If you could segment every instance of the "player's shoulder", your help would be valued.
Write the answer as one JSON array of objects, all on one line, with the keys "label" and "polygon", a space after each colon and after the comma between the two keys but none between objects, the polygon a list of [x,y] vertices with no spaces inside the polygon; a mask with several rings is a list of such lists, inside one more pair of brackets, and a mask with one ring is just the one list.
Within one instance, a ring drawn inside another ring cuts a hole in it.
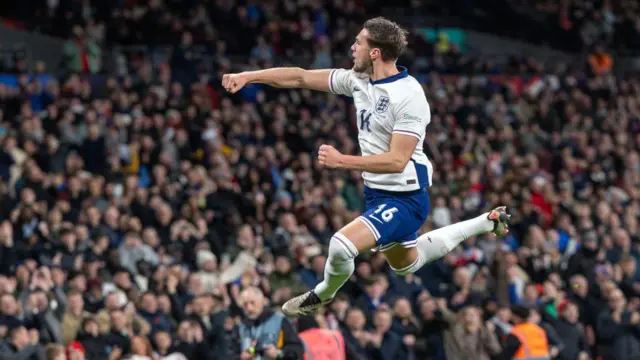
[{"label": "player's shoulder", "polygon": [[396,82],[386,90],[392,99],[392,103],[401,103],[409,101],[426,101],[426,97],[423,89],[421,84],[413,76],[409,75],[404,78]]},{"label": "player's shoulder", "polygon": [[421,94],[424,94],[424,92],[422,84],[414,77],[410,75],[406,78],[407,85],[408,85],[412,91],[415,90],[419,90],[420,95]]}]

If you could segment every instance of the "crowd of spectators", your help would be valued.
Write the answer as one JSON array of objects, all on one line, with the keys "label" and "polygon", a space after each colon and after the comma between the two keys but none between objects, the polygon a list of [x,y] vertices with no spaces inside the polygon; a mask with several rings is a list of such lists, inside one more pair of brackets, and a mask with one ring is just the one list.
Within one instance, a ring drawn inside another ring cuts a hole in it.
[{"label": "crowd of spectators", "polygon": [[640,33],[640,9],[636,1],[596,0],[564,0],[560,1],[538,0],[506,0],[512,7],[560,30],[573,35],[580,45],[588,49],[599,43],[607,44],[621,53],[635,55],[640,48],[638,37]]},{"label": "crowd of spectators", "polygon": [[578,36],[585,47],[590,47],[598,43],[603,43],[607,44],[623,53],[637,54],[640,44],[637,39],[640,32],[640,10],[637,3],[633,1],[585,0],[578,1],[567,0],[558,2],[548,1],[528,1],[530,9],[534,9],[541,15],[564,30]]},{"label": "crowd of spectators", "polygon": [[[251,86],[233,97],[220,89],[220,74],[283,62],[319,67],[348,67],[348,48],[365,15],[356,1],[298,1],[250,2],[242,8],[227,0],[209,2],[196,13],[182,13],[181,1],[149,1],[146,8],[123,10],[115,6],[137,2],[61,2],[57,4],[80,4],[94,10],[63,12],[66,21],[50,28],[89,37],[98,48],[120,43],[149,42],[161,50],[130,53],[119,72],[91,82],[80,73],[91,72],[89,61],[80,61],[70,74],[48,81],[20,73],[17,88],[0,84],[0,336],[0,359],[202,359],[241,358],[239,324],[275,310],[286,300],[314,286],[322,276],[330,236],[362,211],[362,181],[359,173],[320,169],[314,155],[320,143],[330,143],[344,153],[357,154],[355,118],[349,99],[308,91]],[[593,64],[573,67],[514,59],[501,63],[467,57],[452,46],[443,51],[412,33],[409,52],[402,60],[422,82],[433,113],[424,147],[434,165],[431,214],[424,231],[457,222],[503,203],[514,216],[510,236],[501,240],[489,235],[475,238],[414,275],[397,277],[378,252],[360,255],[356,272],[336,299],[315,317],[286,320],[285,359],[300,359],[303,348],[296,334],[317,326],[342,330],[349,359],[499,359],[511,326],[511,304],[529,308],[529,320],[546,329],[554,359],[640,359],[640,225],[640,78],[616,78]],[[212,63],[205,74],[193,44],[203,45]],[[164,57],[161,44],[181,43]],[[68,53],[90,53],[70,43]],[[174,21],[173,16],[190,17],[193,22]]]},{"label": "crowd of spectators", "polygon": [[[214,53],[218,39],[224,41],[230,52],[247,54],[254,42],[243,39],[255,39],[258,34],[262,33],[278,52],[282,48],[312,50],[310,38],[302,39],[308,43],[301,47],[295,42],[291,42],[292,33],[322,33],[326,35],[339,31],[354,22],[358,25],[366,13],[379,13],[386,9],[397,8],[396,15],[407,19],[424,15],[434,17],[457,18],[458,20],[440,20],[430,26],[447,26],[465,24],[480,30],[494,32],[502,36],[517,37],[569,51],[584,51],[601,42],[624,54],[635,54],[640,48],[640,8],[637,1],[625,0],[487,0],[483,1],[467,0],[446,1],[442,0],[376,0],[311,0],[299,1],[177,0],[132,0],[110,1],[70,0],[26,0],[0,4],[0,15],[17,20],[27,29],[62,38],[71,38],[77,36],[76,26],[83,27],[89,46],[124,45],[164,45],[178,43],[183,31],[188,30],[199,35],[193,41],[207,45]],[[333,49],[342,52],[340,45],[333,42]],[[234,37],[241,31],[246,37]]]}]

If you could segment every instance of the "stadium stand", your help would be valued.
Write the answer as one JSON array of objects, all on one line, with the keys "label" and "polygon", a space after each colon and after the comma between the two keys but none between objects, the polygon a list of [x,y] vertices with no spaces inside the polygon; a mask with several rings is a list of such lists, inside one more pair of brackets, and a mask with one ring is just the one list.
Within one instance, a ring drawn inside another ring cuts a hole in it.
[{"label": "stadium stand", "polygon": [[[64,60],[52,77],[41,64],[28,72],[16,51],[2,52],[2,73],[15,74],[16,84],[0,83],[0,359],[301,359],[303,352],[338,359],[505,359],[513,323],[526,318],[546,331],[551,358],[565,360],[638,360],[640,351],[640,78],[614,74],[615,52],[637,48],[637,1],[486,1],[449,1],[449,6],[465,5],[464,17],[493,20],[489,32],[511,31],[519,18],[531,25],[555,20],[558,28],[514,34],[524,40],[562,44],[575,39],[595,39],[579,64],[556,64],[521,58],[495,59],[466,55],[451,43],[431,42],[412,31],[409,51],[401,60],[422,83],[433,113],[424,147],[436,169],[430,193],[433,205],[424,231],[447,225],[504,203],[514,215],[508,238],[477,237],[413,275],[401,277],[390,270],[378,252],[358,257],[356,273],[336,299],[316,316],[281,320],[277,347],[280,352],[259,348],[247,358],[238,344],[252,339],[245,331],[288,299],[314,286],[322,276],[329,237],[363,210],[361,174],[324,170],[314,161],[319,143],[331,144],[344,153],[357,153],[355,117],[349,99],[303,90],[284,90],[252,85],[232,97],[219,87],[222,73],[284,64],[315,68],[350,67],[348,48],[364,19],[392,2],[340,0],[251,0],[47,1],[25,0],[0,4],[1,13],[19,27],[65,39]],[[414,11],[446,10],[440,1],[396,1],[394,5]],[[329,334],[339,339],[334,346],[318,342]],[[614,14],[618,19],[612,29],[604,26]],[[537,9],[526,16],[521,9]],[[589,7],[590,16],[577,10]]]}]

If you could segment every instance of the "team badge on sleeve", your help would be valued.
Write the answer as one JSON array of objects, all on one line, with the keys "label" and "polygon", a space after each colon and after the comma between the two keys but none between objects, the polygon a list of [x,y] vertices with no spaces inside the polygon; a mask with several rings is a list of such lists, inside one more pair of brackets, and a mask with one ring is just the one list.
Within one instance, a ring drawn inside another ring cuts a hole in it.
[{"label": "team badge on sleeve", "polygon": [[376,112],[381,114],[383,113],[388,109],[390,101],[389,97],[383,96],[381,96],[378,100],[376,104]]}]

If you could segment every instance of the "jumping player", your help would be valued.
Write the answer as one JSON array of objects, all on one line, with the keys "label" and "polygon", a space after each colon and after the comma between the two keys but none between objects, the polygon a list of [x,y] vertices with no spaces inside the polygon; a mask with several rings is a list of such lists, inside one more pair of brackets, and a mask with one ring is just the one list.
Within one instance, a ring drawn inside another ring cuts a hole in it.
[{"label": "jumping player", "polygon": [[318,160],[321,165],[330,168],[362,171],[366,188],[364,193],[366,209],[362,215],[334,234],[330,242],[323,280],[312,290],[283,304],[283,313],[292,316],[307,314],[330,302],[354,271],[354,260],[359,253],[370,250],[381,251],[392,269],[400,275],[414,273],[424,265],[443,256],[469,237],[491,232],[500,237],[508,232],[508,215],[505,207],[499,207],[478,217],[429,232],[418,237],[417,232],[426,220],[429,209],[429,197],[427,189],[431,184],[433,168],[423,150],[426,126],[430,123],[430,108],[422,88],[418,81],[407,73],[407,69],[396,65],[397,60],[407,45],[406,31],[392,21],[380,17],[367,20],[351,48],[355,64],[352,69],[305,70],[300,68],[278,68],[224,75],[221,83],[228,92],[235,93],[248,83],[260,83],[280,88],[306,88],[352,97],[356,108],[359,132],[358,138],[362,156],[344,155],[330,145],[321,145]]}]

